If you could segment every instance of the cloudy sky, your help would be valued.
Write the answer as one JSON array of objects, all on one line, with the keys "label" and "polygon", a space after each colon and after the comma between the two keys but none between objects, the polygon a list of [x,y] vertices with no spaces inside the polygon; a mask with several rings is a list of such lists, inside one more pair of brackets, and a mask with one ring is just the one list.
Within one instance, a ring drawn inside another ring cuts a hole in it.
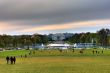
[{"label": "cloudy sky", "polygon": [[68,32],[72,32],[74,33],[79,32],[77,33],[84,32],[95,32],[100,29],[103,28],[109,28],[110,30],[110,0],[0,0],[0,34],[12,34],[10,35],[19,34],[28,34],[39,33],[44,34],[53,33]]}]

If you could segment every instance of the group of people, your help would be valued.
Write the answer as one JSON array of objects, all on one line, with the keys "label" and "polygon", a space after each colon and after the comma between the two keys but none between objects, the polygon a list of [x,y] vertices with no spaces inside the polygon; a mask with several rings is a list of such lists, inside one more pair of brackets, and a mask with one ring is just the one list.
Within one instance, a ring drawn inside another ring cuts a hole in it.
[{"label": "group of people", "polygon": [[[100,51],[95,50],[97,51],[92,50],[94,51],[92,51],[94,55],[94,53],[99,54],[100,52]],[[101,52],[103,54],[103,49]]]},{"label": "group of people", "polygon": [[21,55],[21,59],[22,57],[27,58],[27,57],[26,53],[23,57],[23,55]]},{"label": "group of people", "polygon": [[10,56],[12,57],[7,56],[6,58],[7,64],[11,63],[9,64],[15,64],[16,62],[16,57],[14,56],[15,57]]}]

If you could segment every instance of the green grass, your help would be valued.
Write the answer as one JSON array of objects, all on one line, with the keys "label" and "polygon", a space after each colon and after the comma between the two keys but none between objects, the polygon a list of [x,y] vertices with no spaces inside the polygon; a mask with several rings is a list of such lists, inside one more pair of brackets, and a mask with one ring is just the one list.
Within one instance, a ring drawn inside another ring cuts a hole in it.
[{"label": "green grass", "polygon": [[2,52],[1,50],[0,55],[0,57],[13,56],[19,56],[24,55],[29,53],[29,50],[12,50],[14,51],[10,50],[8,51],[4,51]]},{"label": "green grass", "polygon": [[[22,57],[22,58],[18,56],[28,54],[29,52],[28,50],[12,51],[10,51],[0,52],[0,73],[110,73],[110,50],[104,50],[104,52],[102,55],[101,51],[103,50],[97,50],[101,52],[98,54],[94,54],[92,53],[92,49],[89,50],[85,50],[83,54],[81,54],[80,55],[79,50],[75,50],[74,54],[70,49],[68,52],[63,51],[62,53],[57,50],[53,50],[49,51],[50,50],[40,51],[35,51],[35,54],[28,55],[28,57],[26,58]],[[15,65],[7,65],[5,60],[5,56],[8,56],[6,55],[12,56],[10,55],[17,56],[17,61]]]}]

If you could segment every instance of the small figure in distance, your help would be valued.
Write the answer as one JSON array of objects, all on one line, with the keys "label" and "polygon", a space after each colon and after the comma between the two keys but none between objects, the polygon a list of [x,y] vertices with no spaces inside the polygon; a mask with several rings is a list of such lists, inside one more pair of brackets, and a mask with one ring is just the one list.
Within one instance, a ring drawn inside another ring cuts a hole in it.
[{"label": "small figure in distance", "polygon": [[31,55],[31,53],[28,54]]},{"label": "small figure in distance", "polygon": [[80,50],[81,55],[83,52],[83,50]]},{"label": "small figure in distance", "polygon": [[97,53],[99,54],[101,52],[98,51]]},{"label": "small figure in distance", "polygon": [[25,58],[27,58],[27,55],[25,53]]},{"label": "small figure in distance", "polygon": [[29,55],[31,55],[31,51],[30,50]]},{"label": "small figure in distance", "polygon": [[94,50],[92,51],[93,53],[94,55]]},{"label": "small figure in distance", "polygon": [[62,49],[60,49],[59,50],[62,54]]},{"label": "small figure in distance", "polygon": [[9,60],[10,60],[9,56],[6,57],[7,64],[9,64]]},{"label": "small figure in distance", "polygon": [[97,51],[96,49],[96,53],[97,55]]},{"label": "small figure in distance", "polygon": [[22,54],[21,57],[22,59]]},{"label": "small figure in distance", "polygon": [[74,49],[72,49],[72,52],[74,52]]},{"label": "small figure in distance", "polygon": [[35,51],[33,51],[33,54],[35,54]]},{"label": "small figure in distance", "polygon": [[103,55],[103,51],[102,49],[102,53]]}]

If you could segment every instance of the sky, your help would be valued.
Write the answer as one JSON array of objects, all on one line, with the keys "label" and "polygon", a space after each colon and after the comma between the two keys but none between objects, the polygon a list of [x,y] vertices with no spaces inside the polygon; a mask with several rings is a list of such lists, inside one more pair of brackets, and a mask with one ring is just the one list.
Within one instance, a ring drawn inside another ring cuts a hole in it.
[{"label": "sky", "polygon": [[60,33],[67,32],[74,33],[91,32],[95,32],[101,29],[102,28],[106,28],[110,29],[110,0],[0,0],[0,34],[21,35],[19,34],[31,34],[38,33],[43,34],[56,33]]}]

